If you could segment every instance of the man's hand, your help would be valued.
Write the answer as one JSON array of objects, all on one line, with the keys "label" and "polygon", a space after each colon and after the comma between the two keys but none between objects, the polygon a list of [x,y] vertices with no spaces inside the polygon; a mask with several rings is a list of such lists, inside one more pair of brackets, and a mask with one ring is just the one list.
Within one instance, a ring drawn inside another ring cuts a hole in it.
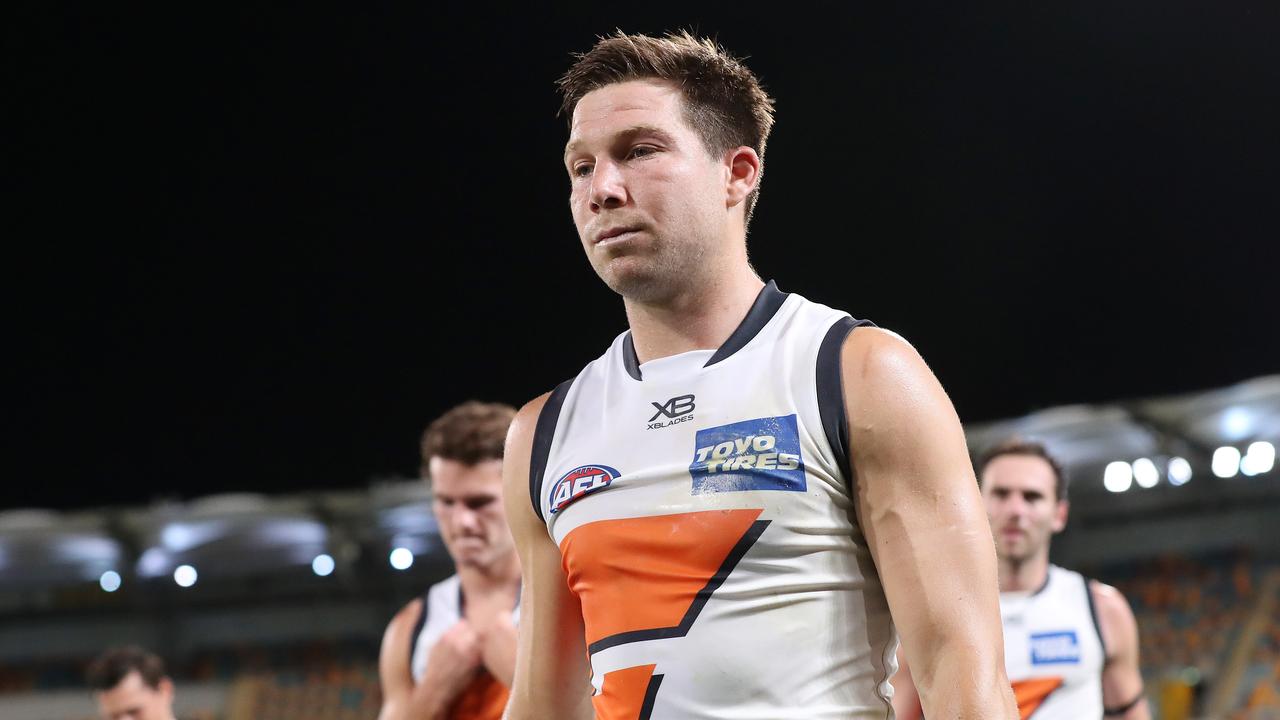
[{"label": "man's hand", "polygon": [[445,632],[435,644],[428,658],[425,674],[413,691],[415,708],[420,700],[428,717],[444,717],[449,708],[472,680],[481,666],[482,648],[480,636],[464,618]]},{"label": "man's hand", "polygon": [[480,639],[481,661],[491,674],[509,688],[513,681],[518,632],[510,611],[497,612],[484,627]]}]

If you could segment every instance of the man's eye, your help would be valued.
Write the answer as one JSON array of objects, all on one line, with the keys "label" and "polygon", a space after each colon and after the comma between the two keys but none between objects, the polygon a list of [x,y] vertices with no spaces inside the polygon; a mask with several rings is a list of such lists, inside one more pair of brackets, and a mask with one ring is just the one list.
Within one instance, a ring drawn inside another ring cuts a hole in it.
[{"label": "man's eye", "polygon": [[592,169],[591,165],[583,163],[575,166],[572,169],[572,173],[574,177],[584,177],[590,174]]},{"label": "man's eye", "polygon": [[656,149],[650,146],[634,146],[629,153],[629,157],[635,158],[650,155],[657,151]]}]

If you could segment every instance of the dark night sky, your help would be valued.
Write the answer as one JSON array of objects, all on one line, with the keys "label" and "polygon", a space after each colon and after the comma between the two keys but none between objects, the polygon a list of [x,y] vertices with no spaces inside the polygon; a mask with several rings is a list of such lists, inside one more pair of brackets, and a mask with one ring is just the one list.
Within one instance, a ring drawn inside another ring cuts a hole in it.
[{"label": "dark night sky", "polygon": [[540,6],[516,17],[479,2],[465,17],[420,2],[412,9],[327,11],[305,2],[286,8],[126,11],[98,4],[74,10],[43,5],[5,26],[6,112],[19,128],[6,138],[6,181],[11,199],[4,267],[10,358],[1,507],[119,504],[234,490],[279,491],[364,485],[371,477],[415,472],[417,433],[434,414],[470,396],[520,403],[574,374],[625,327],[620,300],[595,279],[576,244],[560,157],[565,136],[552,83],[574,52],[616,26],[648,32],[691,26],[744,55],[779,103],[751,245],[755,266],[782,286],[902,332],[935,368],[966,421],[990,420],[1053,405],[1198,390],[1280,370],[1277,275],[1280,191],[1280,5],[1253,3],[1138,2],[1105,7],[916,10],[842,7],[734,17],[729,4],[707,13],[611,8],[582,13]]}]

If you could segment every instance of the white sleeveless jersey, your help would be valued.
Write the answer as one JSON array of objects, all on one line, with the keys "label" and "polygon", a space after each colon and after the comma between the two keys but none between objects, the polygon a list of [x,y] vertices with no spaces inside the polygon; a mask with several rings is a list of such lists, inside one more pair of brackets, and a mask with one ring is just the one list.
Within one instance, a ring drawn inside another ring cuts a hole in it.
[{"label": "white sleeveless jersey", "polygon": [[717,350],[694,351],[638,364],[629,332],[618,337],[606,353],[550,395],[537,424],[531,463],[531,500],[560,550],[568,583],[581,602],[594,690],[593,702],[598,719],[844,720],[850,718],[891,718],[889,678],[896,669],[897,639],[877,573],[854,518],[847,465],[847,436],[839,357],[844,338],[858,323],[843,313],[781,292],[770,282],[732,336]]},{"label": "white sleeveless jersey", "polygon": [[460,580],[459,576],[455,574],[431,586],[423,597],[423,609],[416,626],[411,647],[411,673],[415,683],[420,681],[426,670],[427,660],[434,645],[444,633],[461,619],[463,606]]},{"label": "white sleeveless jersey", "polygon": [[1105,652],[1087,580],[1078,573],[1051,565],[1045,585],[1035,593],[1002,593],[1000,598],[1005,644],[1006,670],[1015,690],[1021,717],[1036,720],[1079,720],[1083,718],[1102,718],[1104,713],[1101,681]]}]

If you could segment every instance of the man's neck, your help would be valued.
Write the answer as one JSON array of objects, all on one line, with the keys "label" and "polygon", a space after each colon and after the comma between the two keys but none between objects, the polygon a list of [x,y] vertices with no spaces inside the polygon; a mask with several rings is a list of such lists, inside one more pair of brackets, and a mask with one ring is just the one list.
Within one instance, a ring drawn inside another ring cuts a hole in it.
[{"label": "man's neck", "polygon": [[999,559],[999,592],[1035,592],[1042,588],[1047,580],[1049,564],[1047,553],[1042,553],[1020,561],[1016,560]]},{"label": "man's neck", "polygon": [[645,304],[625,299],[626,310],[637,357],[641,363],[695,350],[716,349],[726,341],[748,313],[764,285],[744,259],[734,272],[717,274],[706,283],[692,283],[688,289],[659,304]]},{"label": "man's neck", "polygon": [[475,597],[486,596],[496,592],[510,591],[514,592],[520,581],[520,568],[518,558],[514,552],[488,566],[459,565],[457,569],[464,595]]}]

